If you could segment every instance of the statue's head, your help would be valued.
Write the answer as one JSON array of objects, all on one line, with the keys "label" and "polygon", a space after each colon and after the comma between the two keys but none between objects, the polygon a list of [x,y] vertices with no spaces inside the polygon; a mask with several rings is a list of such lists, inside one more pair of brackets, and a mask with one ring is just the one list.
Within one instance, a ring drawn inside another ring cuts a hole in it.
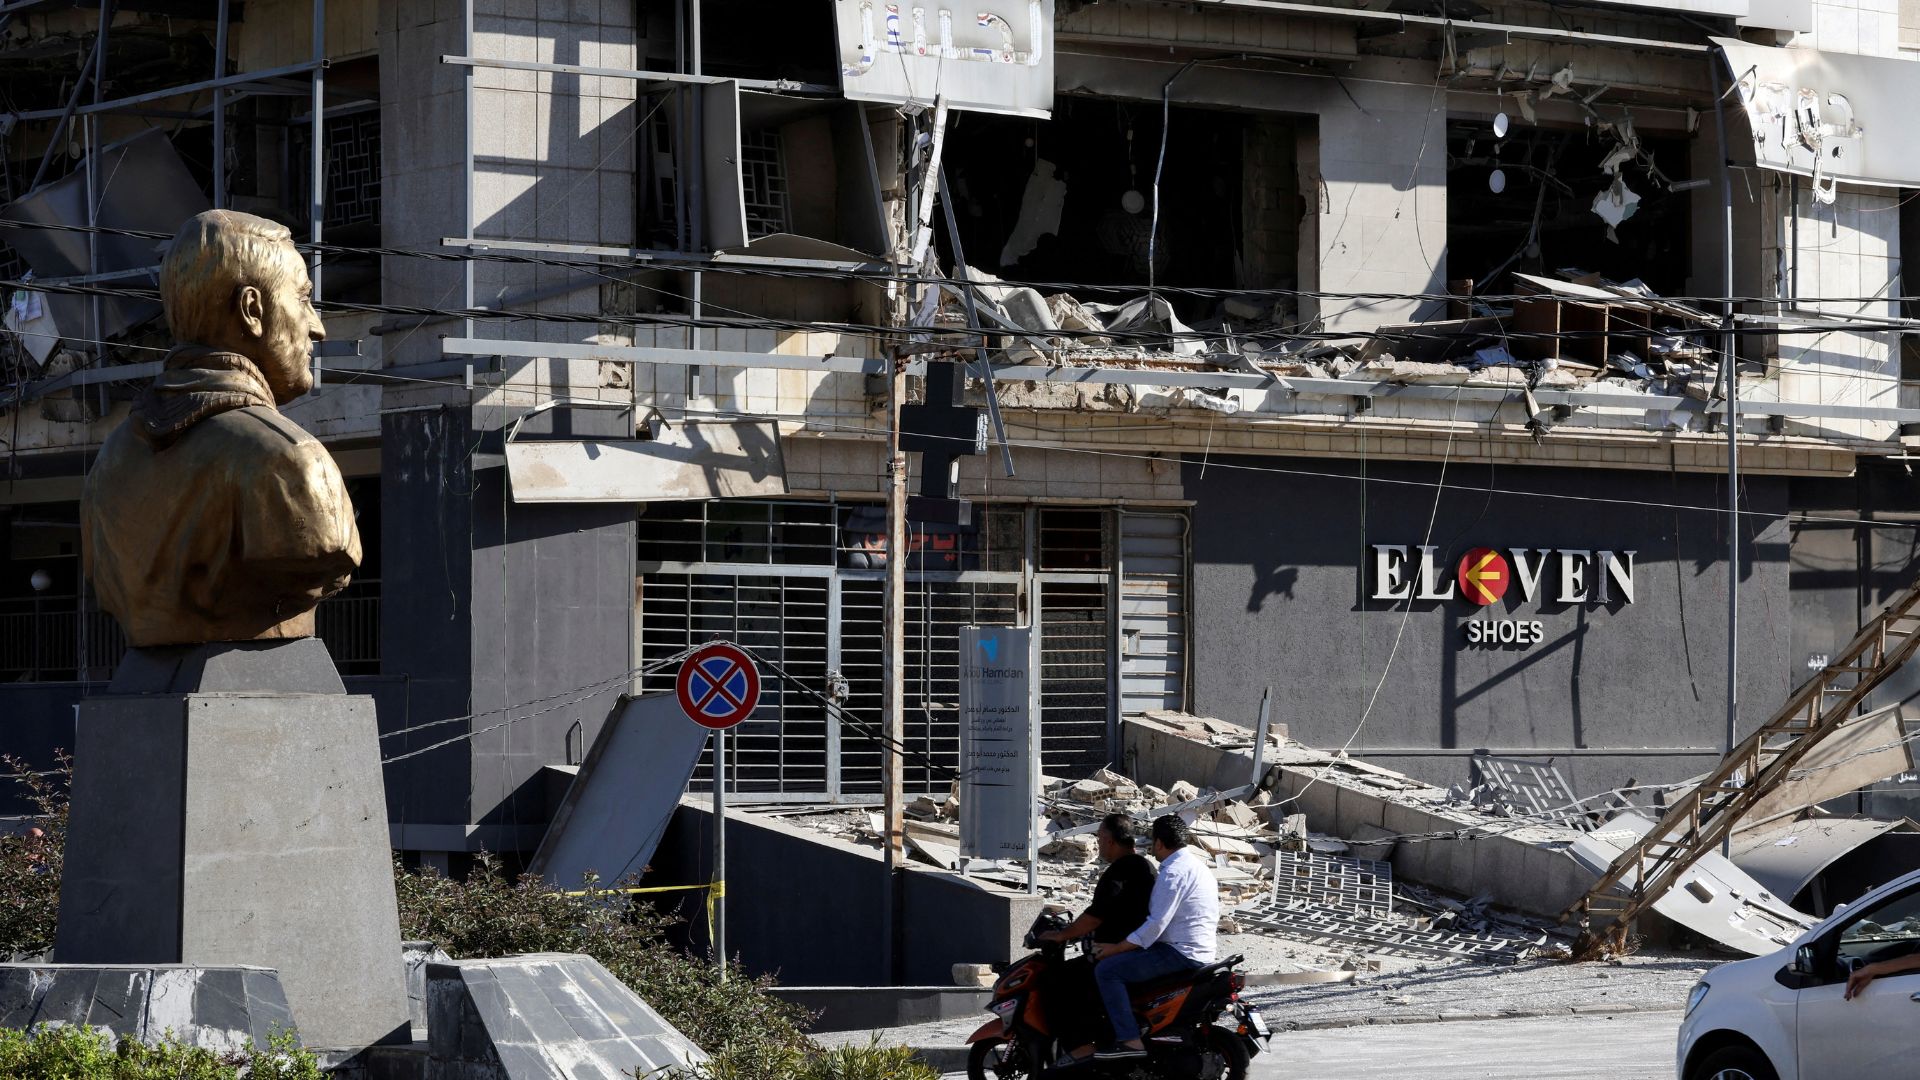
[{"label": "statue's head", "polygon": [[324,328],[311,302],[312,282],[287,228],[260,217],[228,210],[209,210],[189,219],[176,236],[160,270],[160,292],[169,326],[179,341],[237,352],[253,361],[267,381],[277,403],[284,404],[307,392],[313,383],[309,364],[312,343],[324,339]]}]

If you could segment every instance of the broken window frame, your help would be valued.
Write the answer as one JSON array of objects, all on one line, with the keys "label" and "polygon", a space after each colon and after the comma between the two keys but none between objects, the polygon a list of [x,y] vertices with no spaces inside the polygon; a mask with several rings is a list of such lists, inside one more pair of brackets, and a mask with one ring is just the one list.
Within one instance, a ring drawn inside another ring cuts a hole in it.
[{"label": "broken window frame", "polygon": [[[724,251],[753,257],[752,244],[774,235],[792,235],[814,243],[823,261],[878,260],[890,247],[869,107],[841,98],[766,92],[736,80],[724,79],[690,85],[657,83],[652,94],[643,94],[639,113],[641,157],[635,192],[637,231],[643,247],[685,255]],[[831,212],[816,211],[804,225],[793,197],[812,172],[831,164],[833,183],[815,186],[832,191]],[[831,153],[822,157],[800,152],[786,129],[823,118],[830,132]],[[776,146],[749,159],[750,136],[771,137]],[[769,170],[777,170],[784,191],[777,201],[768,188]],[[674,240],[666,250],[656,247],[670,229]],[[830,236],[813,226],[831,217]]]},{"label": "broken window frame", "polygon": [[[1070,252],[1092,247],[1108,225],[1086,223],[1084,206],[1106,206],[1105,223],[1131,221],[1143,237],[1151,231],[1153,189],[1160,163],[1161,100],[1091,93],[1060,93],[1051,120],[969,114],[950,118],[944,162],[954,189],[970,268],[1013,280],[1087,282],[1086,287],[1062,290],[1081,303],[1123,303],[1150,292],[1152,284],[1224,288],[1313,288],[1317,284],[1316,215],[1308,208],[1304,162],[1315,153],[1317,116],[1275,108],[1227,107],[1177,102],[1171,105],[1171,143],[1166,153],[1152,274],[1147,273],[1145,252],[1132,280],[1108,279],[1098,267],[1022,269],[1020,264],[1048,241]],[[1194,117],[1206,117],[1214,135],[1233,135],[1232,190],[1222,205],[1233,225],[1225,230],[1181,230],[1177,217],[1185,208],[1218,200],[1183,199],[1172,179],[1181,167],[1193,168],[1193,154],[1182,152],[1178,142],[1194,128]],[[1141,197],[1141,210],[1127,218],[1113,212],[1124,203],[1089,200],[1087,177],[1100,175],[1100,168],[1062,152],[1049,130],[1106,130],[1105,120],[1074,119],[1074,108],[1110,109],[1126,143],[1126,188]],[[1029,173],[1041,160],[1055,167],[1055,181],[1067,185],[1070,209],[1061,229],[1073,228],[1071,240],[1059,230],[1047,230],[1012,263],[1002,264],[999,257],[1018,230]],[[982,154],[990,172],[1016,174],[1011,196],[997,201],[1012,204],[1002,234],[984,234],[969,224],[968,206],[985,198],[967,189],[968,179],[978,180],[983,170],[969,167],[970,154]],[[1234,243],[1222,266],[1205,274],[1182,273],[1175,261],[1178,246],[1199,231],[1232,236]],[[1263,188],[1251,138],[1263,131],[1270,138],[1288,137],[1282,158],[1291,168],[1291,188]],[[969,145],[974,132],[984,125],[1025,124],[1032,128],[1024,159],[1000,155],[991,135],[984,146]],[[1266,220],[1272,215],[1291,216],[1292,258],[1253,266]],[[1175,295],[1167,296],[1184,320],[1211,318],[1205,308],[1217,302]],[[1305,325],[1315,314],[1312,300],[1295,299],[1287,325]],[[936,228],[936,248],[950,257],[951,241]],[[1257,316],[1226,313],[1231,325],[1251,323]],[[1126,256],[1106,252],[1095,257],[1104,265],[1124,260]],[[1276,306],[1271,296],[1259,302]]]}]

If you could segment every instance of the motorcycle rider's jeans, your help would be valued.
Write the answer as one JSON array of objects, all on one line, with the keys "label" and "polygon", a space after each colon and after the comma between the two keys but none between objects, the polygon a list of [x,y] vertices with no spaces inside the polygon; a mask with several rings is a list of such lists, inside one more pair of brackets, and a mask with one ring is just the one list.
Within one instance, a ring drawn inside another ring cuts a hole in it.
[{"label": "motorcycle rider's jeans", "polygon": [[1133,1014],[1129,985],[1150,981],[1167,976],[1196,970],[1204,965],[1189,959],[1165,942],[1158,942],[1146,949],[1126,952],[1099,962],[1095,968],[1095,977],[1116,1042],[1126,1042],[1142,1038]]}]

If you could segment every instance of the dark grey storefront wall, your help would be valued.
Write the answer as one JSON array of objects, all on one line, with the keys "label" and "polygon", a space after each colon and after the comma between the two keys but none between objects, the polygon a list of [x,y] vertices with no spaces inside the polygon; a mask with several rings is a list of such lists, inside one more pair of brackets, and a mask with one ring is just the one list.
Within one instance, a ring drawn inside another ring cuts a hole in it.
[{"label": "dark grey storefront wall", "polygon": [[[400,847],[423,850],[531,851],[544,832],[551,813],[543,768],[568,762],[568,732],[579,723],[578,747],[589,746],[625,687],[614,682],[632,666],[634,507],[629,505],[527,505],[508,502],[501,453],[502,430],[517,414],[494,408],[447,408],[388,414],[383,423],[384,556],[390,569],[383,600],[384,672],[406,674],[411,686],[410,717],[399,723],[382,707],[383,732],[456,716],[469,718],[386,740],[387,756],[408,753],[471,733],[472,737],[388,766],[387,785]],[[622,412],[557,410],[529,421],[521,438],[631,434]]]},{"label": "dark grey storefront wall", "polygon": [[[1793,482],[1793,537],[1794,657],[1800,678],[1811,674],[1810,665],[1841,650],[1861,623],[1920,578],[1920,479],[1899,464],[1862,460],[1855,476],[1840,480],[1797,480]],[[1920,816],[1920,784],[1895,778],[1826,805],[1834,813],[1888,818]],[[1870,697],[1868,708],[1902,705],[1910,732],[1920,720],[1920,663],[1911,662],[1884,682]]]},{"label": "dark grey storefront wall", "polygon": [[[1184,482],[1194,505],[1194,703],[1201,714],[1249,724],[1264,686],[1276,687],[1276,719],[1307,745],[1338,749],[1353,733],[1378,685],[1378,697],[1353,752],[1437,783],[1464,782],[1474,748],[1557,757],[1557,765],[1582,795],[1627,781],[1665,781],[1704,771],[1720,754],[1725,722],[1726,544],[1725,514],[1672,508],[1723,506],[1723,481],[1713,476],[1451,464],[1435,510],[1439,465],[1369,462],[1363,485],[1358,462],[1214,458],[1206,468],[1187,464]],[[1419,545],[1430,532],[1448,571],[1473,547],[1635,551],[1635,604],[1557,604],[1557,568],[1549,565],[1533,603],[1515,585],[1486,615],[1542,622],[1545,640],[1529,647],[1468,645],[1463,624],[1480,609],[1462,599],[1404,605],[1371,601],[1371,544]],[[1742,716],[1746,728],[1765,718],[1799,678],[1791,661],[1786,482],[1764,477],[1743,480],[1746,520],[1741,591]]]},{"label": "dark grey storefront wall", "polygon": [[381,549],[385,570],[381,611],[382,671],[403,678],[406,690],[399,715],[383,704],[379,711],[383,757],[416,754],[383,768],[391,822],[400,826],[397,848],[460,851],[465,843],[420,840],[405,833],[430,825],[443,835],[464,837],[469,795],[469,745],[463,741],[422,753],[417,752],[465,731],[458,723],[409,731],[417,725],[470,712],[470,593],[472,509],[465,495],[471,488],[476,436],[459,409],[439,409],[391,412],[382,417]]}]

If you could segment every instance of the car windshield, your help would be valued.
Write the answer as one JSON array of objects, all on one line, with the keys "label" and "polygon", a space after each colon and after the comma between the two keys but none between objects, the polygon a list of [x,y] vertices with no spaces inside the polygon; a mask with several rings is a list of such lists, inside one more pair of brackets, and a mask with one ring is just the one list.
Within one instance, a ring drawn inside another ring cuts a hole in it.
[{"label": "car windshield", "polygon": [[1920,946],[1920,889],[1892,898],[1852,918],[1844,924],[1838,939],[1838,952],[1843,959],[1869,962],[1911,952]]}]

